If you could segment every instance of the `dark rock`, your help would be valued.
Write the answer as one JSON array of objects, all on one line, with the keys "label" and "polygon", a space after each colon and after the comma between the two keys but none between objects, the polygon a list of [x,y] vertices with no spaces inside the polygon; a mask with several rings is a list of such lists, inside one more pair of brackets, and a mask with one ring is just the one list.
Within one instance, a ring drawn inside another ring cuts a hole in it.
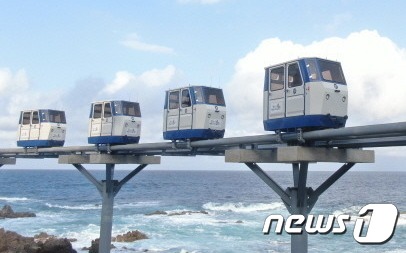
[{"label": "dark rock", "polygon": [[39,253],[56,253],[54,252],[63,253],[68,253],[77,252],[72,249],[72,246],[69,240],[65,238],[61,239],[55,238],[49,238],[49,239],[45,241],[42,245],[42,246],[38,252]]},{"label": "dark rock", "polygon": [[198,214],[208,214],[208,212],[203,210],[201,211],[186,211],[171,213],[167,215],[169,216],[185,215]]},{"label": "dark rock", "polygon": [[11,231],[7,231],[3,229],[0,229],[0,252],[9,252],[30,253],[35,253],[38,248],[35,244],[33,238],[27,237],[22,236],[16,233]]},{"label": "dark rock", "polygon": [[[5,252],[10,253],[14,252],[23,253],[56,253],[54,252],[63,253],[77,253],[73,249],[71,243],[66,239],[60,239],[49,235],[45,233],[41,233],[35,237],[38,238],[30,237],[25,237],[18,234],[14,232],[8,231],[3,230],[5,229],[0,229],[0,252]],[[48,237],[48,239],[45,238]]]},{"label": "dark rock", "polygon": [[236,223],[239,224],[243,223],[243,221],[241,220],[237,220]]},{"label": "dark rock", "polygon": [[158,210],[156,211],[148,214],[144,214],[148,216],[157,215],[167,215],[168,213],[164,211],[160,211]]},{"label": "dark rock", "polygon": [[[88,249],[87,247],[82,248],[82,250],[89,250],[89,253],[98,253],[99,251],[99,237],[98,239],[92,240],[91,245]],[[110,248],[112,249],[116,248],[112,243]]]},{"label": "dark rock", "polygon": [[38,243],[39,242],[43,243],[47,241],[48,239],[55,238],[55,236],[51,235],[49,235],[45,232],[41,232],[40,234],[34,235],[34,241]]},{"label": "dark rock", "polygon": [[138,240],[147,239],[148,239],[147,235],[137,230],[135,231],[127,232],[127,233],[122,235],[118,235],[115,239],[116,242],[133,242]]},{"label": "dark rock", "polygon": [[27,212],[14,212],[10,205],[4,205],[2,209],[0,211],[0,218],[20,218],[31,217],[35,217],[37,216],[33,213]]}]

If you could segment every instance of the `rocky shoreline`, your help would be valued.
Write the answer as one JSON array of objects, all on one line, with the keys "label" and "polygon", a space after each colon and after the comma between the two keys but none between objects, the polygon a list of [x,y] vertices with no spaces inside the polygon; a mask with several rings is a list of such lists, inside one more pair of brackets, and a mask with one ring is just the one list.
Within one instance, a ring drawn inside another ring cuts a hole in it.
[{"label": "rocky shoreline", "polygon": [[0,253],[57,253],[77,253],[77,251],[73,249],[70,241],[66,238],[57,238],[54,236],[47,235],[46,233],[42,233],[34,236],[35,237],[27,237],[20,235],[15,232],[11,231],[7,231],[0,227]]},{"label": "rocky shoreline", "polygon": [[35,213],[27,212],[14,212],[14,210],[8,205],[4,205],[2,209],[0,211],[0,219],[11,218],[23,218],[32,217],[36,217],[36,215]]},{"label": "rocky shoreline", "polygon": [[[149,237],[145,234],[137,230],[133,231],[132,231],[125,233],[127,234],[118,235],[117,237],[113,237],[112,240],[112,242],[133,242],[138,240],[149,239]],[[90,253],[98,253],[99,241],[99,239],[94,239],[96,240],[92,240],[91,245],[90,247],[85,247],[81,249],[83,250],[88,250],[89,252]],[[111,245],[111,249],[116,248],[112,243]]]}]

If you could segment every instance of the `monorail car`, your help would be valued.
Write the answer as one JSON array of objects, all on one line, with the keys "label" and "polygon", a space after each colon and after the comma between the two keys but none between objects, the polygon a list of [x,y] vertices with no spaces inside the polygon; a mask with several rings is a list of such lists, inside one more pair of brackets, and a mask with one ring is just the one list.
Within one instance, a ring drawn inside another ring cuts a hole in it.
[{"label": "monorail car", "polygon": [[119,100],[121,101],[101,101],[92,103],[89,120],[88,143],[97,145],[102,144],[121,144],[138,143],[140,138],[141,128],[141,115],[139,103]]},{"label": "monorail car", "polygon": [[290,132],[300,128],[305,131],[309,130],[344,127],[347,119],[348,93],[346,82],[340,62],[317,58],[301,58],[295,60],[276,65],[265,67],[264,96],[263,106],[264,130],[271,131]]},{"label": "monorail car", "polygon": [[17,146],[22,147],[42,147],[63,146],[65,141],[66,129],[66,121],[65,112],[56,110],[46,109],[41,109],[37,110],[30,110],[22,111],[20,115],[19,123],[18,134]]},{"label": "monorail car", "polygon": [[225,132],[226,114],[226,107],[222,89],[203,86],[190,86],[166,91],[166,95],[164,109],[163,132],[163,138],[166,140],[185,140],[189,139],[194,140],[222,138]]}]

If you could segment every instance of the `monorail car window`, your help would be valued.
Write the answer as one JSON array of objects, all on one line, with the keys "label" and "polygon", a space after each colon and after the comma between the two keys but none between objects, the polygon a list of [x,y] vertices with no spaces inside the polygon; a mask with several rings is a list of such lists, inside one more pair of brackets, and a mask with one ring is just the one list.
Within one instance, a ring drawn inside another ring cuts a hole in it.
[{"label": "monorail car window", "polygon": [[112,115],[111,104],[109,103],[105,103],[104,106],[104,118],[108,118],[113,116]]},{"label": "monorail car window", "polygon": [[209,88],[205,88],[204,90],[205,102],[209,104],[211,104],[225,106],[225,103],[223,94],[221,89]]},{"label": "monorail car window", "polygon": [[182,102],[181,107],[183,108],[192,106],[191,105],[191,101],[189,91],[188,89],[184,89],[183,91],[182,89],[182,100],[181,100]]},{"label": "monorail car window", "polygon": [[93,111],[93,118],[101,118],[102,114],[102,104],[94,104]]},{"label": "monorail car window", "polygon": [[311,81],[314,81],[319,79],[318,74],[316,62],[314,59],[307,59],[305,60],[308,74]]},{"label": "monorail car window", "polygon": [[38,111],[33,111],[32,116],[32,124],[39,124],[39,118]]},{"label": "monorail car window", "polygon": [[290,64],[288,67],[288,87],[290,88],[300,86],[303,84],[302,78],[301,76],[299,67],[297,63],[293,63],[295,64]]},{"label": "monorail car window", "polygon": [[49,122],[58,123],[66,123],[66,120],[64,112],[60,111],[49,110]]},{"label": "monorail car window", "polygon": [[194,90],[196,103],[202,103],[203,101],[203,96],[202,87],[195,87]]},{"label": "monorail car window", "polygon": [[346,84],[345,80],[340,64],[336,62],[333,62],[321,60],[319,62],[319,66],[322,78],[326,81],[337,82],[337,83]]},{"label": "monorail car window", "polygon": [[280,90],[284,88],[284,67],[282,66],[270,70],[270,90],[273,91]]},{"label": "monorail car window", "polygon": [[29,125],[31,122],[30,117],[31,119],[31,112],[24,112],[22,118],[23,116],[22,124],[25,125]]},{"label": "monorail car window", "polygon": [[171,91],[169,95],[169,109],[178,109],[179,107],[179,91]]},{"label": "monorail car window", "polygon": [[122,103],[123,113],[125,115],[137,117],[141,117],[140,108],[138,103],[134,103],[128,102],[123,101]]}]

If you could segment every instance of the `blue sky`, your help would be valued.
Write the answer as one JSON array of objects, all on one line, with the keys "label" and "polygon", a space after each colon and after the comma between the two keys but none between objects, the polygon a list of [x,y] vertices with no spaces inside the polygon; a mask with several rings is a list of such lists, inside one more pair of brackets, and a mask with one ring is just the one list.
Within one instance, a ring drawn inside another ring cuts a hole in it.
[{"label": "blue sky", "polygon": [[[251,134],[263,134],[261,119],[261,94],[263,67],[283,60],[310,55],[330,58],[341,61],[349,84],[350,94],[349,125],[372,124],[404,120],[406,87],[392,92],[381,89],[396,82],[406,83],[404,73],[406,65],[406,34],[402,31],[406,23],[404,12],[406,5],[404,1],[268,1],[198,0],[128,1],[0,1],[0,105],[7,110],[0,117],[0,137],[3,147],[15,147],[16,124],[19,111],[27,108],[50,107],[66,110],[70,128],[67,137],[67,145],[86,145],[88,106],[96,99],[120,98],[140,101],[143,115],[143,133],[142,142],[161,141],[163,95],[166,88],[194,84],[218,86],[224,89],[229,111],[226,136],[236,136]],[[383,149],[385,157],[399,157],[398,149]],[[365,90],[380,91],[374,100],[365,96]],[[387,104],[384,110],[376,105]]]}]

